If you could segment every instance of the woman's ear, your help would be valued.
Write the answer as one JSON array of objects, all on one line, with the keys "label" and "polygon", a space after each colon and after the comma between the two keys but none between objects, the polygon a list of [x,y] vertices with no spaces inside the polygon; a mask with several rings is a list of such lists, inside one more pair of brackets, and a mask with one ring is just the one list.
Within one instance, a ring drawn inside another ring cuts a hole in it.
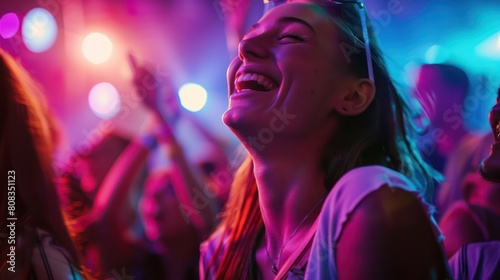
[{"label": "woman's ear", "polygon": [[345,92],[336,103],[335,106],[336,111],[341,115],[352,116],[358,115],[362,113],[366,110],[373,100],[375,96],[375,87],[374,83],[370,79],[364,78],[359,78],[354,81],[351,88],[345,91]]}]

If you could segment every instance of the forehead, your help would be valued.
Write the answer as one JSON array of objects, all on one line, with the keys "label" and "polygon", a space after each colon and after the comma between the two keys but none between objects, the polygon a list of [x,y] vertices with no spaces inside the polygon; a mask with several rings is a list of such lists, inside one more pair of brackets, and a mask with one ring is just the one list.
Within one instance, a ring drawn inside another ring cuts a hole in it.
[{"label": "forehead", "polygon": [[332,26],[330,18],[328,14],[319,6],[311,3],[311,1],[293,1],[281,5],[274,8],[264,15],[259,21],[257,25],[262,25],[268,23],[275,23],[280,21],[284,17],[298,18],[308,23],[316,29],[319,29],[319,31],[327,29],[329,31],[331,30]]}]

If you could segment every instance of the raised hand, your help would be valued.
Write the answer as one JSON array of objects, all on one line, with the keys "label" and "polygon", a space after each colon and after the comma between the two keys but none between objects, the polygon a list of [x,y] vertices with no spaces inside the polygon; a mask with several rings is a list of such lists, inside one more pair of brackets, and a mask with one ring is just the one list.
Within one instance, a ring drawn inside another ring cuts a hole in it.
[{"label": "raised hand", "polygon": [[491,147],[491,152],[489,156],[481,163],[480,170],[482,176],[487,180],[494,182],[500,182],[500,88],[499,86],[497,99],[497,103],[492,109],[489,115],[489,119],[495,141],[495,142]]},{"label": "raised hand", "polygon": [[243,36],[245,22],[249,6],[250,1],[246,0],[219,0],[220,7],[222,12],[224,16],[226,36],[227,47],[230,55],[236,55],[237,53],[238,45]]},{"label": "raised hand", "polygon": [[499,86],[497,99],[497,103],[492,109],[490,112],[489,118],[491,127],[495,138],[495,143],[500,143],[500,86]]},{"label": "raised hand", "polygon": [[133,83],[136,89],[138,95],[146,107],[154,112],[159,113],[160,111],[160,106],[161,102],[159,102],[161,84],[160,80],[158,76],[152,68],[146,65],[139,65],[135,57],[131,54],[129,54],[129,59],[130,65],[132,69],[133,75]]}]

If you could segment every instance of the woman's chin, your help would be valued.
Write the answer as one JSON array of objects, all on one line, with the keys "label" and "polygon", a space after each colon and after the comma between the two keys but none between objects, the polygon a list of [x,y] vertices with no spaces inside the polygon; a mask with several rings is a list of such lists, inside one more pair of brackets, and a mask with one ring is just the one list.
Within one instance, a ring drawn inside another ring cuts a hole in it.
[{"label": "woman's chin", "polygon": [[223,114],[222,119],[223,123],[232,131],[232,133],[242,141],[245,142],[244,140],[250,135],[256,134],[259,129],[262,128],[262,125],[259,126],[259,118],[253,117],[249,114],[242,114],[242,110],[233,109],[229,109]]},{"label": "woman's chin", "polygon": [[232,108],[229,108],[222,116],[222,120],[224,124],[230,128],[231,130],[236,129],[243,126],[246,121],[247,117],[243,114],[241,110],[236,109]]}]

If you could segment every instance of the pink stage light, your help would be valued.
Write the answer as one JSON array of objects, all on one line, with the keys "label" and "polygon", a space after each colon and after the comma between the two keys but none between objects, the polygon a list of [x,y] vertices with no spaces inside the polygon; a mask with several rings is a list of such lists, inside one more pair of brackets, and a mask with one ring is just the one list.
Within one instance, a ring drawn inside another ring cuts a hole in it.
[{"label": "pink stage light", "polygon": [[88,99],[89,104],[92,111],[99,117],[103,119],[107,119],[111,118],[117,114],[120,110],[121,102],[120,96],[117,90],[112,84],[103,82],[95,85],[90,91]]},{"label": "pink stage light", "polygon": [[89,61],[94,64],[101,64],[109,60],[112,54],[113,50],[113,45],[110,39],[105,35],[101,33],[89,33],[84,39],[82,43],[82,50],[85,58]]},{"label": "pink stage light", "polygon": [[14,36],[17,32],[19,28],[19,20],[18,16],[14,13],[7,13],[0,18],[0,36],[5,39],[8,39]]}]

